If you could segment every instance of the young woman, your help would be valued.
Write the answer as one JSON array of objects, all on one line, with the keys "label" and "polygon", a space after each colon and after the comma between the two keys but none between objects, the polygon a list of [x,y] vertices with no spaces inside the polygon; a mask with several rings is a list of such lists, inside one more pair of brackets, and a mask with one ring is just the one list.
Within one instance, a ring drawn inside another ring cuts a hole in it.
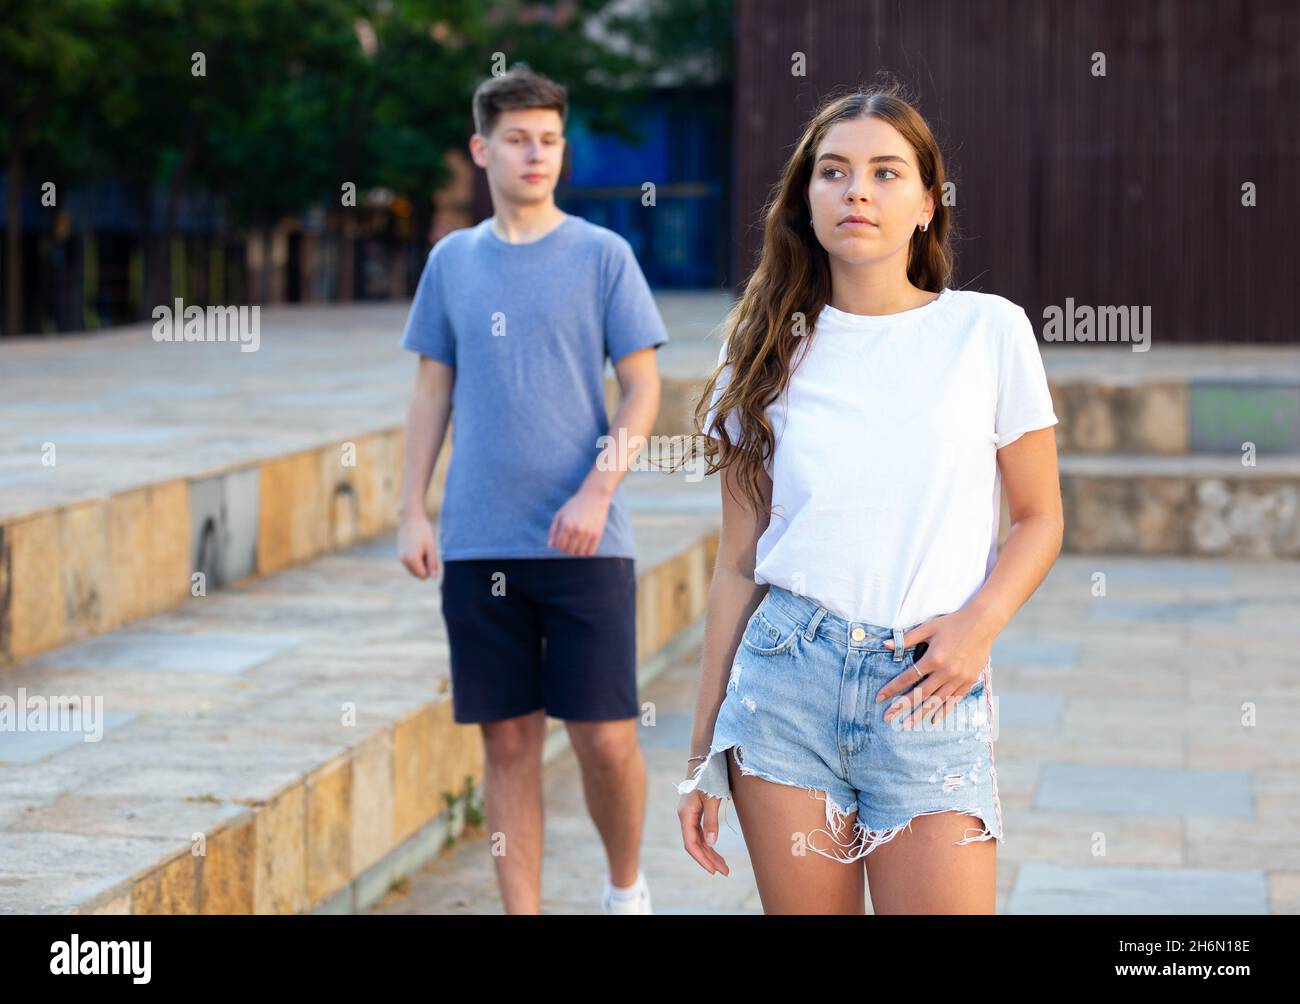
[{"label": "young woman", "polygon": [[[730,871],[715,847],[721,798],[733,798],[766,913],[863,913],[865,877],[875,913],[993,913],[997,843],[1004,835],[994,761],[990,650],[996,637],[1044,578],[1060,549],[1063,528],[1051,400],[1032,325],[1023,309],[1000,296],[953,289],[943,160],[927,124],[895,85],[858,91],[826,102],[807,127],[768,205],[761,261],[726,324],[727,338],[695,413],[696,425],[711,437],[709,472],[722,471],[723,527],[711,591],[692,750],[678,808],[686,850],[710,873]],[[1001,486],[1006,485],[1011,525],[1002,553],[997,554]]]}]

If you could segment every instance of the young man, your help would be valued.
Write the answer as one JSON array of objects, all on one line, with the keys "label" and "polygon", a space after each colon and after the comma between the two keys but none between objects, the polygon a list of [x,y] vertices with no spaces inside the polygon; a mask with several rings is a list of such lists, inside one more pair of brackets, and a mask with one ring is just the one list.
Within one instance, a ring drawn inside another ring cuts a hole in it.
[{"label": "young man", "polygon": [[[620,487],[632,450],[619,457],[618,445],[649,436],[661,397],[655,349],[669,339],[631,247],[620,235],[559,210],[552,197],[563,162],[567,90],[525,67],[485,81],[473,96],[472,159],[486,171],[495,215],[473,227],[453,232],[434,245],[421,276],[401,344],[421,356],[407,421],[399,540],[400,560],[419,579],[435,575],[442,560],[442,607],[450,644],[454,719],[481,724],[486,756],[485,798],[488,826],[500,848],[493,855],[506,913],[539,913],[543,830],[541,767],[547,715],[564,720],[582,772],[586,804],[605,846],[610,870],[601,904],[606,913],[650,913],[650,897],[638,860],[645,811],[646,769],[637,741],[634,545]],[[437,541],[422,504],[451,417],[452,452]],[[611,421],[605,413],[605,358],[612,359],[623,398]]]}]

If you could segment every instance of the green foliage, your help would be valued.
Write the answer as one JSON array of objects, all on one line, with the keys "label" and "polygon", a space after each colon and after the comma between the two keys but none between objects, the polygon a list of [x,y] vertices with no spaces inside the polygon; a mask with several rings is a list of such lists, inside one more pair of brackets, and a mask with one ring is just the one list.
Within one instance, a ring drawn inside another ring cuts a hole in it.
[{"label": "green foliage", "polygon": [[[464,813],[464,827],[471,829],[478,829],[484,824],[485,816],[483,801],[476,792],[473,777],[467,774],[462,792],[458,794],[450,791],[443,791],[442,797],[446,806],[446,814],[450,825],[454,821],[459,807]],[[450,827],[444,840],[444,847],[450,847],[456,842]]]},{"label": "green foliage", "polygon": [[[469,104],[474,88],[490,73],[497,51],[509,66],[521,60],[565,84],[591,127],[633,136],[625,113],[666,65],[680,67],[701,50],[725,53],[729,45],[730,4],[703,0],[655,0],[634,17],[612,17],[609,0],[578,0],[573,4],[458,0],[0,0],[0,88],[6,96],[0,141],[25,159],[24,183],[110,178],[152,187],[172,200],[180,189],[206,188],[222,195],[236,224],[260,227],[319,203],[336,209],[343,182],[355,182],[359,193],[380,185],[408,199],[422,218],[429,213],[431,194],[446,181],[445,150],[466,144],[473,127]],[[609,44],[586,29],[598,20],[633,44]],[[206,60],[205,76],[192,73],[194,53]],[[577,17],[556,16],[575,7]]]}]

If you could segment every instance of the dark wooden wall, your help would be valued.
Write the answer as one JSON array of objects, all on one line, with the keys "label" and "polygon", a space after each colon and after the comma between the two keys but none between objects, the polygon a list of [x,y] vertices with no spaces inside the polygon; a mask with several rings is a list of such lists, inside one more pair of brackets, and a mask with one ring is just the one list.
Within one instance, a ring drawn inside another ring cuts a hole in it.
[{"label": "dark wooden wall", "polygon": [[[737,0],[733,251],[730,277],[737,290],[753,266],[761,239],[761,209],[807,119],[824,96],[837,86],[871,82],[877,70],[890,70],[916,92],[957,186],[957,287],[1000,293],[1022,305],[1037,325],[1047,304],[1150,305],[1154,342],[1300,342],[1300,265],[1296,259],[1300,199],[1300,2],[1280,0]],[[1106,53],[1106,77],[1091,76],[1092,52]],[[790,74],[793,52],[806,53],[807,77]],[[1255,182],[1258,206],[1243,208],[1241,185]]]}]

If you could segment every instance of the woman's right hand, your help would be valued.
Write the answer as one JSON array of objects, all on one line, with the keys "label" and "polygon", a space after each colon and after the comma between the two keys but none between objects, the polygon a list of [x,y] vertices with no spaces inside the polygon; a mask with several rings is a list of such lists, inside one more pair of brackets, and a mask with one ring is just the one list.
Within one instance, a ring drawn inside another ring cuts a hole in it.
[{"label": "woman's right hand", "polygon": [[729,870],[724,859],[713,847],[716,842],[718,831],[718,812],[722,799],[708,796],[696,789],[680,796],[678,811],[685,849],[710,875],[720,871],[729,877]]}]

